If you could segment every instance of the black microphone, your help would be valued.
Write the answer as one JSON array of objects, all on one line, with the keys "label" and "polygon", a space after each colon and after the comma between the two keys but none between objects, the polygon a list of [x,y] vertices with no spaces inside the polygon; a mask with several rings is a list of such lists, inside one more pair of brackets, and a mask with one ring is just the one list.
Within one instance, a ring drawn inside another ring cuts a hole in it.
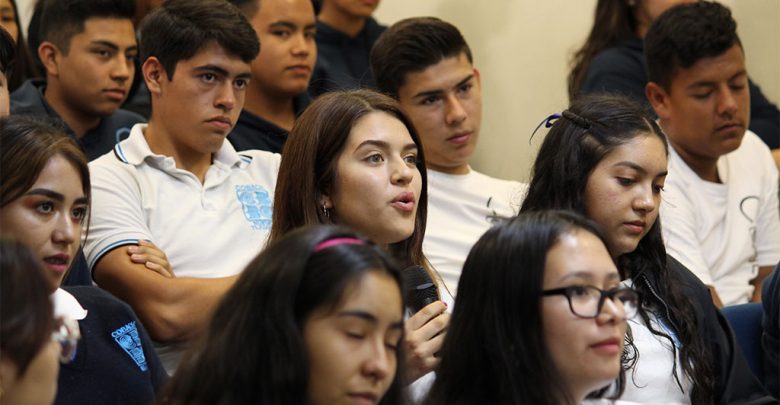
[{"label": "black microphone", "polygon": [[407,307],[415,314],[424,307],[440,299],[439,298],[438,288],[424,268],[418,265],[414,265],[407,268],[402,271],[402,276]]}]

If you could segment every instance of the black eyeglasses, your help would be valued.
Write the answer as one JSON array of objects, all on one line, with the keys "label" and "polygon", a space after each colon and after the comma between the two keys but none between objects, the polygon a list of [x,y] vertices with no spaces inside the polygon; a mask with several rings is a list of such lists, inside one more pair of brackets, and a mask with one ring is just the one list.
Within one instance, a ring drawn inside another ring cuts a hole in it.
[{"label": "black eyeglasses", "polygon": [[542,296],[561,295],[565,295],[569,303],[570,309],[574,315],[583,318],[596,318],[600,313],[606,298],[608,298],[623,308],[625,318],[631,318],[637,313],[639,301],[639,295],[635,290],[626,287],[622,287],[605,290],[600,289],[594,286],[582,285],[576,285],[557,289],[545,290],[542,292]]}]

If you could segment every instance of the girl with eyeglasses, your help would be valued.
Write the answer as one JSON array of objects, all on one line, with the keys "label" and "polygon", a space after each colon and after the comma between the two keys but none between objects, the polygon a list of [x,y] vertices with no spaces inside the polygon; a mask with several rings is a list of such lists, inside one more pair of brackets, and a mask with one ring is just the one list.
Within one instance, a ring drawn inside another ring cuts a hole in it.
[{"label": "girl with eyeglasses", "polygon": [[749,369],[726,321],[714,306],[708,289],[696,276],[666,253],[662,239],[658,211],[667,170],[668,144],[660,128],[635,102],[621,96],[593,95],[577,99],[562,114],[549,117],[545,122],[552,125],[537,155],[528,192],[520,213],[548,209],[565,209],[579,213],[596,222],[603,230],[607,247],[619,270],[624,284],[637,290],[641,297],[638,315],[629,321],[629,338],[636,350],[629,347],[625,354],[629,361],[622,399],[643,403],[666,403],[722,404],[749,400],[771,401]]},{"label": "girl with eyeglasses", "polygon": [[[57,329],[58,339],[72,347],[74,330],[80,330],[81,338],[74,350],[66,350],[66,363],[60,369],[56,403],[149,403],[166,377],[149,337],[130,307],[98,288],[90,286],[60,288],[63,278],[81,255],[80,246],[89,211],[90,195],[89,173],[86,159],[78,145],[55,124],[41,118],[13,115],[0,119],[0,235],[16,239],[27,246],[38,259],[47,282],[45,293],[51,296],[56,318],[76,320],[78,325]],[[153,260],[165,264],[164,257]]]},{"label": "girl with eyeglasses", "polygon": [[635,291],[620,284],[620,275],[605,246],[606,241],[593,223],[574,213],[563,211],[543,211],[520,215],[487,231],[473,247],[465,262],[448,334],[441,352],[442,362],[437,372],[437,377],[426,404],[578,404],[591,392],[607,386],[620,375],[626,320],[637,312],[638,297]]}]

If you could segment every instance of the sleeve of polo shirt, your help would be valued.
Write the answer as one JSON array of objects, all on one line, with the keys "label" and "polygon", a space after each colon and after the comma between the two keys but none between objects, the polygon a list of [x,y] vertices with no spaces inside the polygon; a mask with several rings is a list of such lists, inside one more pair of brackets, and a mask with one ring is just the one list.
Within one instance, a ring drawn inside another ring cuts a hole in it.
[{"label": "sleeve of polo shirt", "polygon": [[90,163],[91,185],[91,206],[90,223],[84,247],[84,251],[89,267],[93,269],[98,260],[105,254],[118,247],[137,244],[138,240],[149,240],[153,242],[152,234],[147,224],[143,203],[142,187],[137,178],[135,167],[118,161],[112,161],[113,157],[108,155]]}]

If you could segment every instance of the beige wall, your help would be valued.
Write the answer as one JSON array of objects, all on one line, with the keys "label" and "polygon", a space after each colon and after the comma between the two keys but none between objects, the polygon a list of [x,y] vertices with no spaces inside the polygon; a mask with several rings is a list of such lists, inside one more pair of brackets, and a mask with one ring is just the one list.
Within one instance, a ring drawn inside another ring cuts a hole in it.
[{"label": "beige wall", "polygon": [[[375,15],[380,22],[390,24],[406,17],[432,15],[451,22],[460,28],[474,52],[475,62],[482,75],[484,110],[480,144],[471,163],[475,168],[494,176],[527,181],[536,150],[545,134],[542,130],[529,146],[529,135],[542,119],[551,113],[565,108],[567,101],[565,82],[570,54],[581,44],[590,28],[596,0],[383,0]],[[772,102],[780,103],[780,0],[722,0],[733,10],[746,51],[748,68],[751,76]],[[33,0],[18,0],[24,21]]]},{"label": "beige wall", "polygon": [[[580,45],[591,26],[596,0],[490,0],[477,2],[473,0],[383,0],[375,15],[379,21],[388,24],[410,16],[432,15],[451,22],[460,28],[474,52],[475,64],[481,71],[483,90],[483,121],[480,144],[471,163],[475,168],[494,176],[527,181],[536,151],[545,133],[540,131],[529,146],[529,135],[542,119],[551,113],[565,108],[567,101],[565,82],[571,52]],[[726,0],[722,2],[731,7],[738,22],[738,29],[746,50],[748,67],[751,76],[774,103],[780,102],[780,0]]]}]

